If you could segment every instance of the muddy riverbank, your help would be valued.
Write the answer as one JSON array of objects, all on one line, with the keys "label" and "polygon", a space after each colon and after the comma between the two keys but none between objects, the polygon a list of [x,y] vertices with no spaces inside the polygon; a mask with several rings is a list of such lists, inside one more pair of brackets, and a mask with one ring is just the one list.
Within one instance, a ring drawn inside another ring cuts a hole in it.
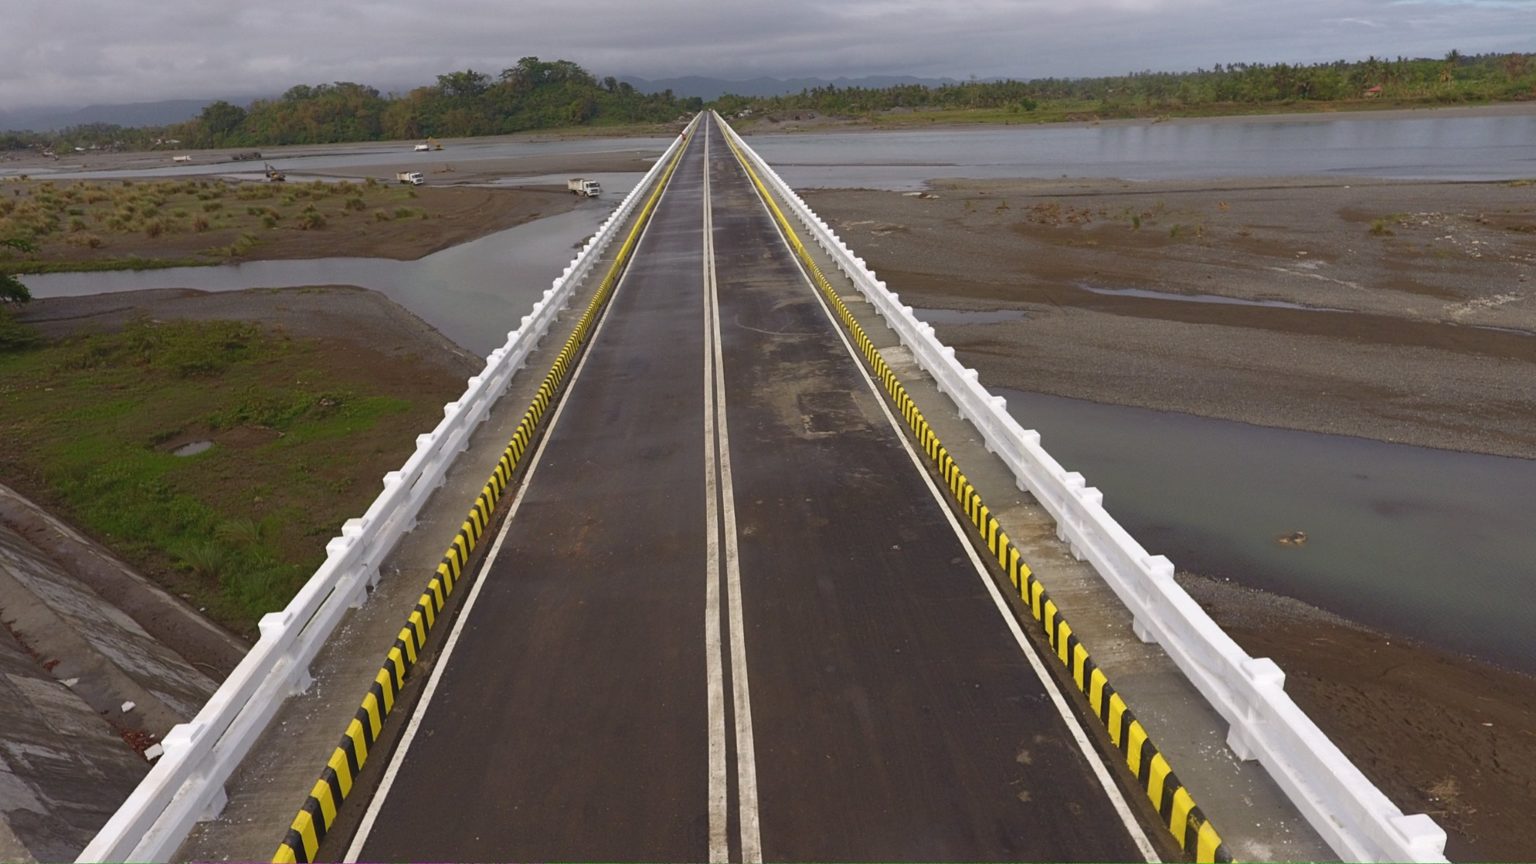
[{"label": "muddy riverbank", "polygon": [[[940,181],[922,194],[851,190],[812,190],[806,198],[909,303],[929,308],[1021,311],[1024,317],[982,325],[939,324],[939,330],[990,382],[1025,390],[1281,427],[1536,459],[1536,185],[1525,183],[1426,183],[1307,179],[1135,183],[1091,180]],[[1204,294],[1241,302],[1197,302]]]}]

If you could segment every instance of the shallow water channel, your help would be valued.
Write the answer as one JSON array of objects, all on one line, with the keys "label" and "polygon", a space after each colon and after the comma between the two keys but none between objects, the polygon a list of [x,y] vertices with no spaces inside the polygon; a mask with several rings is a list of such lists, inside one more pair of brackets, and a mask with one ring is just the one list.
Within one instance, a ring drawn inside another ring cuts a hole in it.
[{"label": "shallow water channel", "polygon": [[[1176,567],[1293,597],[1370,625],[1536,673],[1536,643],[1532,639],[1536,602],[1536,461],[1447,451],[1340,436],[1261,427],[1237,422],[994,388],[1022,425],[1041,431],[1042,445],[1069,470],[1079,471],[1103,493],[1106,508],[1152,553],[1168,555]],[[1301,530],[1307,537],[1301,545],[1278,542],[1277,538]]]},{"label": "shallow water channel", "polygon": [[[504,343],[506,337],[573,257],[579,245],[599,227],[612,206],[593,202],[568,212],[527,223],[411,261],[371,258],[336,258],[260,261],[221,266],[89,273],[64,273],[23,276],[23,281],[36,297],[70,296],[151,289],[186,288],[214,291],[335,284],[354,285],[379,291],[423,319],[459,345],[482,356]],[[628,188],[607,193],[621,199]],[[639,175],[633,175],[628,182],[631,187]]]},{"label": "shallow water channel", "polygon": [[750,135],[747,140],[792,186],[917,190],[934,178],[1116,178],[1137,181],[1330,175],[1423,180],[1494,180],[1536,176],[1536,113],[1487,116],[1438,115],[1426,111],[1424,117],[1386,118],[1356,115],[1334,119],[1179,121],[1160,123],[1030,125],[976,129],[768,135]]}]

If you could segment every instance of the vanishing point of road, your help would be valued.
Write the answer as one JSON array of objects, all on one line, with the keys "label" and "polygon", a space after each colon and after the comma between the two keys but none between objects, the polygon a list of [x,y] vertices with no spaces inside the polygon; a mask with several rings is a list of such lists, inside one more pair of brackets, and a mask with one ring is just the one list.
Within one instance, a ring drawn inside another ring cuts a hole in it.
[{"label": "vanishing point of road", "polygon": [[1130,860],[1155,856],[1099,754],[1020,635],[987,572],[800,265],[717,125],[706,114],[692,134],[599,328],[539,448],[355,832],[327,837],[326,853],[358,860]]}]

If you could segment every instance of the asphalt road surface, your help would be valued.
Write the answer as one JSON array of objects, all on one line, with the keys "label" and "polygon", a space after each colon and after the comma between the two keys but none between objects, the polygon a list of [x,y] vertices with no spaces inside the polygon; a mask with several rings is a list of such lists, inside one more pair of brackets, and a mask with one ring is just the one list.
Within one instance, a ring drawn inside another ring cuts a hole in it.
[{"label": "asphalt road surface", "polygon": [[1145,858],[1150,849],[1025,653],[975,562],[717,128],[704,119],[690,143],[525,482],[349,849],[324,850],[362,860],[1128,860]]}]

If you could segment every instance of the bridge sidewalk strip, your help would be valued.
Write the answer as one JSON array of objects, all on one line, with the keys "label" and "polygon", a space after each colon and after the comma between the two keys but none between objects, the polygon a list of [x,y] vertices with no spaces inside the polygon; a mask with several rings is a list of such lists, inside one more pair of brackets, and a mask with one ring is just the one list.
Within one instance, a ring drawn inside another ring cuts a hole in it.
[{"label": "bridge sidewalk strip", "polygon": [[979,539],[1009,579],[1041,627],[1054,654],[1065,667],[1108,733],[1173,839],[1199,862],[1223,862],[1233,860],[1214,827],[1206,818],[1139,721],[1093,659],[999,523],[931,427],[902,384],[809,253],[748,160],[728,137],[735,155],[785,235],[795,253],[837,315],[961,509],[976,530]]},{"label": "bridge sidewalk strip", "polygon": [[492,522],[496,508],[540,430],[541,421],[562,392],[568,374],[578,360],[592,328],[601,315],[666,184],[687,148],[680,148],[665,172],[661,175],[609,269],[543,381],[498,462],[394,642],[356,712],[272,858],[274,862],[311,862],[353,785],[396,702],[407,675],[415,667],[429,635],[478,544]]}]

